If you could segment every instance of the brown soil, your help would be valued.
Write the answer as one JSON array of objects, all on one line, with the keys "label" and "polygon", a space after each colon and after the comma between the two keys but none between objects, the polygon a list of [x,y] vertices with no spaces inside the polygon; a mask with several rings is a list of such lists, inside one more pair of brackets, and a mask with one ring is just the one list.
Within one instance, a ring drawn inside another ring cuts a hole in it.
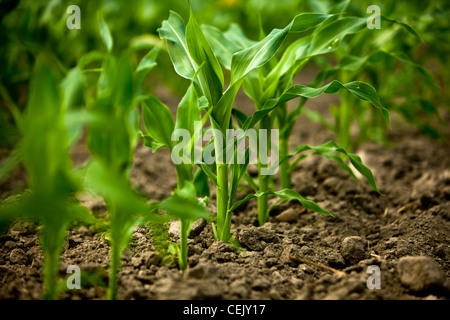
[{"label": "brown soil", "polygon": [[[119,299],[448,299],[450,270],[450,146],[431,141],[394,120],[391,138],[395,146],[389,147],[374,143],[365,143],[356,151],[373,171],[382,196],[372,191],[363,179],[360,186],[333,163],[324,158],[313,156],[302,161],[293,175],[293,189],[315,201],[333,213],[334,218],[304,210],[298,203],[286,203],[271,212],[270,221],[262,227],[257,227],[256,200],[251,201],[237,209],[232,218],[232,231],[244,248],[239,252],[230,245],[214,240],[211,227],[207,222],[197,222],[189,239],[189,269],[183,273],[178,270],[173,256],[161,259],[156,250],[158,246],[147,227],[137,227],[130,248],[124,252],[120,273]],[[0,240],[0,299],[40,299],[42,292],[42,253],[39,247],[38,227],[28,222],[16,222]],[[77,264],[86,275],[82,290],[68,290],[60,293],[60,299],[105,299],[109,251],[106,239],[92,227],[76,226],[69,231],[64,253],[61,258],[61,276],[65,276],[68,265]],[[133,184],[146,195],[157,200],[167,196],[176,185],[175,172],[168,152],[160,150],[155,154],[141,145],[137,150],[132,176]],[[319,144],[333,138],[326,130],[302,117],[298,122],[291,140],[291,148],[300,143]],[[379,266],[381,274],[381,289],[369,289],[366,284],[369,274],[366,269],[372,265]],[[330,102],[336,102],[336,96],[327,96],[313,101],[308,105],[325,111]],[[101,201],[90,199],[85,204],[98,214],[105,214],[105,208]],[[2,187],[2,192],[17,185],[17,177],[23,177],[23,173],[16,173],[15,178]],[[174,109],[178,101],[163,93],[160,98]],[[171,223],[168,241],[177,241],[176,224]],[[85,157],[81,147],[73,152],[81,162]],[[241,96],[242,107],[251,108],[248,100]],[[414,260],[411,256],[429,257]],[[278,221],[284,216],[287,222]]]}]

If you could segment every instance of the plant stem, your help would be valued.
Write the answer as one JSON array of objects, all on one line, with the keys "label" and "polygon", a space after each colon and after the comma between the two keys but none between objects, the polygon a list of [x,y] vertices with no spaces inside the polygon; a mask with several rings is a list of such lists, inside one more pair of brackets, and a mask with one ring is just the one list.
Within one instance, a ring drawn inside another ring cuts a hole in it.
[{"label": "plant stem", "polygon": [[231,235],[230,229],[231,223],[231,215],[227,213],[228,209],[228,166],[225,164],[221,164],[217,163],[217,178],[218,186],[216,187],[217,209],[217,227],[219,239],[226,243],[230,239]]},{"label": "plant stem", "polygon": [[[268,197],[269,196],[266,195],[262,196],[257,199],[258,221],[260,226],[264,225],[267,221],[268,215]],[[259,191],[263,192],[268,190],[268,176],[264,175],[261,174],[261,170],[259,170]]]},{"label": "plant stem", "polygon": [[56,298],[57,277],[59,266],[59,257],[58,253],[54,250],[48,250],[45,255],[44,272],[44,300],[51,300]]},{"label": "plant stem", "polygon": [[181,221],[180,240],[179,265],[180,269],[184,271],[187,267],[187,240],[189,228],[189,221],[182,219]]},{"label": "plant stem", "polygon": [[[338,114],[336,126],[336,134],[338,145],[345,150],[349,150],[350,144],[350,127],[351,123],[350,114],[350,101],[351,97],[349,92],[341,92],[340,95],[341,102],[338,109]],[[343,71],[341,75],[344,83],[348,82],[349,75]]]},{"label": "plant stem", "polygon": [[[280,164],[280,181],[281,187],[282,189],[291,187],[291,183],[290,164],[289,160],[286,160]],[[279,158],[281,159],[285,156],[289,154],[289,138],[281,137],[280,141],[279,152]]]},{"label": "plant stem", "polygon": [[107,292],[107,300],[114,300],[117,298],[118,282],[118,271],[120,267],[121,263],[121,255],[122,249],[120,245],[121,241],[121,232],[120,228],[124,226],[118,221],[118,214],[116,206],[113,201],[109,206],[110,226],[111,224],[110,236],[111,240],[110,251],[110,258],[109,281],[109,286]]},{"label": "plant stem", "polygon": [[[261,141],[261,135],[259,138],[259,142],[258,146],[260,151],[266,150],[267,154],[259,155],[265,158],[267,157],[271,147],[270,142],[270,137],[271,123],[268,117],[260,121],[260,129],[267,130],[266,141]],[[260,227],[267,222],[268,210],[268,197],[269,196],[265,195],[257,198],[257,202],[258,220]],[[268,176],[262,174],[262,169],[267,167],[259,157],[258,162],[258,171],[259,191],[264,192],[268,190]],[[265,148],[261,147],[264,143],[267,147]]]}]

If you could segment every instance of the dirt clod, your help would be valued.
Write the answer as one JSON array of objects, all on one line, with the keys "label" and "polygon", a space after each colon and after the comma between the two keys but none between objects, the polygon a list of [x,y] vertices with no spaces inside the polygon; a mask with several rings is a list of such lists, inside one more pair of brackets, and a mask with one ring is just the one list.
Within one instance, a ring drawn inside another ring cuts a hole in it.
[{"label": "dirt clod", "polygon": [[421,292],[435,289],[444,288],[448,283],[438,265],[430,258],[422,256],[408,256],[400,259],[398,265],[398,271],[400,276],[400,280],[403,285],[416,292]]},{"label": "dirt clod", "polygon": [[366,257],[365,242],[361,237],[357,236],[353,236],[347,237],[342,241],[341,249],[341,253],[344,259],[348,265],[352,265],[357,263],[362,260]]}]

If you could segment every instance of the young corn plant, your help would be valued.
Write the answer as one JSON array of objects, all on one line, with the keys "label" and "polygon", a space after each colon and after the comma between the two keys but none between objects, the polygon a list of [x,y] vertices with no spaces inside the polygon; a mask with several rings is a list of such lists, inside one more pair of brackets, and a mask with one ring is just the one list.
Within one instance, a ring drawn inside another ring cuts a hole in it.
[{"label": "young corn plant", "polygon": [[[180,158],[172,157],[176,169],[177,179],[177,187],[173,192],[172,196],[161,202],[161,207],[171,215],[177,217],[180,221],[180,244],[177,251],[180,270],[185,270],[187,266],[187,240],[191,225],[196,219],[203,218],[209,220],[209,214],[202,204],[206,198],[201,199],[196,197],[209,196],[209,187],[207,178],[200,169],[194,175],[194,166],[191,156],[195,153],[192,137],[198,135],[194,123],[204,123],[206,119],[201,119],[201,109],[206,101],[197,97],[193,83],[188,89],[178,106],[175,121],[168,107],[157,98],[151,95],[142,97],[142,119],[147,135],[142,134],[144,145],[151,148],[153,153],[162,147],[167,147],[172,154],[179,155],[182,150],[183,154]],[[179,138],[178,134],[186,133],[185,139],[190,139],[181,143],[176,143]]]},{"label": "young corn plant", "polygon": [[[289,159],[301,152],[311,150],[335,161],[356,179],[355,175],[345,162],[335,152],[347,158],[362,175],[369,180],[370,185],[378,192],[373,176],[369,169],[363,165],[360,159],[356,155],[347,153],[344,149],[331,141],[320,147],[300,146],[293,153],[289,153],[289,139],[296,121],[302,111],[303,106],[307,99],[316,97],[323,93],[333,94],[343,89],[359,99],[370,101],[383,115],[385,119],[389,121],[387,109],[382,105],[374,89],[369,85],[360,81],[356,81],[345,83],[334,81],[320,88],[307,86],[293,85],[294,78],[302,68],[312,57],[329,53],[335,50],[347,35],[354,33],[365,25],[366,20],[362,18],[350,17],[341,19],[335,11],[343,8],[337,7],[327,14],[307,13],[300,15],[305,23],[308,18],[315,19],[315,24],[307,25],[316,29],[308,35],[301,36],[288,46],[279,60],[274,57],[271,61],[250,72],[244,82],[244,90],[255,103],[256,111],[252,116],[248,117],[239,110],[234,109],[233,113],[241,127],[246,131],[258,123],[260,129],[271,129],[274,125],[280,130],[279,161],[281,189],[287,189],[291,187],[291,172],[303,156],[290,163]],[[245,45],[251,43],[238,28],[234,27],[223,33],[208,25],[205,29],[211,42],[224,44],[230,50],[223,50],[219,46],[215,51],[224,67],[229,69],[231,65],[227,62],[240,53],[232,51],[240,48],[237,44]],[[258,191],[262,196],[258,197],[258,220],[261,225],[267,221],[269,210],[267,197],[265,193],[269,188],[271,177],[262,175],[260,170],[265,166],[259,161]],[[297,97],[301,98],[297,107],[292,111],[288,113],[287,102]],[[272,48],[276,51],[281,45],[285,38],[281,38],[279,43]]]},{"label": "young corn plant", "polygon": [[149,203],[132,189],[128,179],[133,160],[134,151],[138,141],[139,123],[137,104],[143,80],[146,74],[155,64],[156,51],[152,51],[143,58],[135,70],[133,67],[130,55],[125,52],[119,59],[112,53],[113,39],[105,22],[99,17],[100,34],[108,52],[104,55],[101,68],[87,71],[100,71],[95,96],[87,98],[89,120],[87,126],[86,144],[93,159],[85,171],[85,185],[87,189],[99,194],[104,198],[108,208],[108,239],[110,243],[110,267],[109,284],[107,294],[108,299],[117,299],[118,271],[120,267],[122,251],[129,245],[134,227],[149,220],[158,220],[163,219],[157,215],[158,207],[156,203]]},{"label": "young corn plant", "polygon": [[43,274],[44,288],[43,299],[55,299],[59,291],[58,279],[59,259],[64,247],[67,227],[71,221],[76,220],[92,223],[97,222],[86,208],[80,205],[75,196],[76,192],[81,191],[81,183],[77,178],[71,166],[71,160],[68,152],[70,147],[69,138],[73,133],[65,123],[66,116],[74,101],[70,88],[75,88],[72,76],[76,70],[71,71],[62,83],[58,82],[56,74],[51,66],[55,62],[50,60],[48,55],[42,52],[37,59],[31,80],[27,106],[24,115],[17,115],[16,119],[20,124],[22,135],[18,148],[21,160],[27,173],[29,190],[18,196],[18,200],[3,205],[0,209],[0,220],[12,220],[22,216],[38,220],[43,224],[40,233],[40,242],[44,255],[44,269]]},{"label": "young corn plant", "polygon": [[[231,231],[231,214],[237,203],[233,203],[236,190],[246,171],[250,156],[249,147],[245,153],[240,155],[245,161],[228,163],[224,158],[227,150],[235,150],[234,141],[238,141],[243,138],[240,134],[231,144],[226,144],[227,130],[231,128],[231,118],[233,105],[238,91],[248,74],[253,70],[262,66],[272,58],[283,41],[289,33],[304,31],[324,21],[328,16],[307,13],[298,15],[285,28],[273,30],[267,37],[247,48],[234,53],[228,61],[230,68],[230,83],[224,92],[224,75],[218,59],[204,33],[202,29],[197,22],[191,10],[187,26],[178,14],[171,12],[168,20],[164,21],[159,31],[161,38],[166,40],[167,48],[176,72],[181,76],[192,81],[199,96],[204,96],[208,103],[206,110],[213,130],[213,139],[215,164],[215,170],[204,164],[199,165],[216,188],[217,216],[215,231],[216,238],[226,242],[232,240]],[[266,196],[271,193],[287,200],[297,200],[309,209],[327,214],[331,214],[311,201],[302,197],[293,190],[285,189],[278,192],[264,191],[246,198]],[[250,128],[266,114],[280,104],[270,102],[274,104],[256,112],[251,118],[247,118],[248,124],[245,128]],[[233,156],[236,160],[239,156],[234,152]]]}]

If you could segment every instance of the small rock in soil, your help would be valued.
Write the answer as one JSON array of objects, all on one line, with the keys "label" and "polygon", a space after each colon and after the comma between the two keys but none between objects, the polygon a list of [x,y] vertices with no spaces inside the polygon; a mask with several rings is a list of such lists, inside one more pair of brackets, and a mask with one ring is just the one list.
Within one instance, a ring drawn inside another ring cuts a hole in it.
[{"label": "small rock in soil", "polygon": [[191,226],[190,232],[189,234],[189,238],[193,238],[200,234],[203,230],[205,227],[207,223],[205,219],[197,219]]},{"label": "small rock in soil", "polygon": [[340,189],[341,181],[342,180],[337,177],[332,176],[327,178],[326,178],[322,184],[322,185],[326,191],[332,194],[336,195]]},{"label": "small rock in soil", "polygon": [[12,250],[10,254],[9,259],[12,264],[26,264],[28,260],[28,259],[25,253],[22,249],[18,248],[16,248]]},{"label": "small rock in soil", "polygon": [[398,263],[398,270],[401,283],[413,291],[418,292],[422,292],[435,289],[441,289],[448,285],[448,279],[446,279],[439,266],[435,261],[430,258],[423,256],[408,256],[400,259]]},{"label": "small rock in soil", "polygon": [[197,264],[194,268],[187,269],[184,275],[187,279],[203,279],[209,276],[213,275],[217,272],[217,268],[213,265],[209,263],[199,262],[201,263]]},{"label": "small rock in soil", "polygon": [[266,247],[268,243],[279,243],[280,239],[279,238],[274,231],[266,227],[259,227],[251,226],[240,231],[238,235],[238,241],[246,247],[251,250],[258,251],[262,251]]},{"label": "small rock in soil", "polygon": [[365,240],[358,236],[352,236],[350,237],[346,237],[342,242],[341,249],[341,253],[344,259],[348,265],[352,265],[357,263],[365,258]]},{"label": "small rock in soil", "polygon": [[329,266],[333,268],[340,269],[345,267],[345,261],[341,254],[337,253],[330,253],[326,258],[327,261]]},{"label": "small rock in soil", "polygon": [[153,265],[158,265],[160,261],[160,257],[159,256],[156,252],[152,251],[146,251],[141,254],[141,258],[144,264],[148,267],[152,266]]},{"label": "small rock in soil", "polygon": [[292,208],[290,208],[282,212],[275,217],[275,219],[281,222],[294,222],[298,220],[299,214],[300,213],[298,209]]},{"label": "small rock in soil", "polygon": [[[206,225],[206,220],[202,219],[198,219],[192,223],[189,235],[189,238],[193,238],[201,233],[204,228]],[[181,227],[181,222],[178,220],[172,220],[171,222],[170,220],[169,228],[168,232],[170,236],[177,239],[180,237]]]}]

